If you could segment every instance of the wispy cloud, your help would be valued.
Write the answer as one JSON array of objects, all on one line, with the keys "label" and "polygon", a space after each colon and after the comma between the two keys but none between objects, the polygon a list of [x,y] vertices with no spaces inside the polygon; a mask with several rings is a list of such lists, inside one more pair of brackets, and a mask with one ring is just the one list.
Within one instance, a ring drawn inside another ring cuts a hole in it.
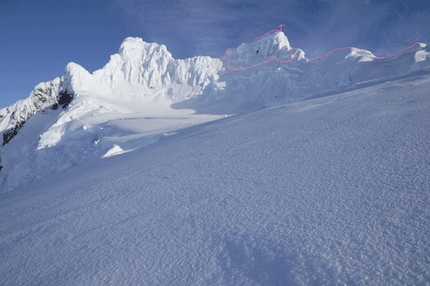
[{"label": "wispy cloud", "polygon": [[311,56],[337,46],[354,45],[383,52],[387,52],[415,41],[430,41],[430,2],[419,0],[410,1],[366,0],[362,1],[352,0],[271,0],[267,1],[247,0],[232,1],[228,0],[175,0],[157,1],[115,0],[125,13],[128,22],[141,27],[145,40],[166,44],[175,57],[187,57],[195,55],[203,55],[220,56],[226,48],[251,39],[266,31],[276,28],[279,23],[286,23],[285,31],[293,46],[302,48]]}]

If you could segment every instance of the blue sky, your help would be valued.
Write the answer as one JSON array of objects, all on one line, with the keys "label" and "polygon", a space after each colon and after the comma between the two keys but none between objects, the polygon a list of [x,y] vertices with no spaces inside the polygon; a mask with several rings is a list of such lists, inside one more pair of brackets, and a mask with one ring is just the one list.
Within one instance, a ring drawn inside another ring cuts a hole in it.
[{"label": "blue sky", "polygon": [[308,56],[317,56],[333,48],[351,45],[371,50],[378,55],[390,54],[416,41],[430,43],[430,2],[421,0],[262,0],[175,0],[158,1],[148,0],[81,0],[65,1],[41,0],[0,0],[0,108],[27,97],[35,85],[62,75],[64,68],[68,62],[76,62],[91,72],[106,64],[111,54],[116,53],[123,39],[129,36],[142,37],[145,41],[165,44],[175,58],[185,58],[198,55],[221,56],[228,47],[236,46],[276,27],[281,23],[285,24],[284,32],[288,37],[292,46],[304,49]]}]

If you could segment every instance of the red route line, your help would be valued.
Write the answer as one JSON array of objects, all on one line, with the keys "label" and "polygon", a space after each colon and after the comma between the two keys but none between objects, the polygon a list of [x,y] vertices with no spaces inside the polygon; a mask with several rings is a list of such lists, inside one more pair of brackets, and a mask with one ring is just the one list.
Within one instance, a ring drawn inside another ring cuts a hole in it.
[{"label": "red route line", "polygon": [[[227,52],[237,49],[233,47],[226,49],[225,54],[227,62],[227,69],[233,71],[243,71],[249,69],[274,61],[281,63],[288,63],[292,62],[295,55],[293,55],[292,48],[290,50],[290,59],[286,60],[281,60],[277,58],[273,57],[267,59],[267,60],[245,67],[231,67],[231,62]],[[410,49],[418,45],[424,44],[420,42],[415,42],[415,43],[393,54],[386,56],[376,56],[369,52],[375,59],[382,60],[388,59],[396,56],[401,54]],[[305,58],[308,61],[313,61],[324,58],[331,54],[335,52],[355,48],[350,46],[340,48],[336,48],[332,50],[321,56],[314,57],[309,59]],[[273,33],[282,32],[283,23],[277,27],[280,29],[272,30],[254,39],[256,41],[268,35]],[[362,49],[356,48],[357,49],[363,51],[367,51]]]}]

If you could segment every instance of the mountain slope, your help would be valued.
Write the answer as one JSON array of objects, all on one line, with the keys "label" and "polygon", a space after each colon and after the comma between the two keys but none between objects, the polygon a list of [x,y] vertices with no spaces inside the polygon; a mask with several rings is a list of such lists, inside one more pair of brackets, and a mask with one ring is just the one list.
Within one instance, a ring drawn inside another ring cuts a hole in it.
[{"label": "mountain slope", "polygon": [[21,190],[0,196],[0,275],[4,285],[113,284],[206,285],[319,285],[323,284],[394,285],[425,285],[430,279],[428,264],[430,229],[429,145],[430,139],[430,77],[428,75],[390,82],[339,94],[247,113],[186,129],[133,152],[70,168]]},{"label": "mountain slope", "polygon": [[319,58],[307,59],[304,51],[292,47],[283,32],[274,31],[236,48],[227,50],[224,58],[197,57],[190,59],[174,59],[165,46],[146,42],[138,38],[126,38],[118,51],[102,69],[90,73],[76,63],[68,63],[63,76],[37,86],[28,98],[0,111],[0,131],[3,135],[3,141],[0,147],[0,192],[7,192],[44,178],[55,172],[87,161],[130,151],[154,142],[179,129],[220,118],[226,115],[238,114],[282,103],[299,101],[307,98],[356,88],[419,72],[429,73],[430,53],[426,45],[417,43],[393,57],[382,59],[365,50],[351,48],[339,49]]}]

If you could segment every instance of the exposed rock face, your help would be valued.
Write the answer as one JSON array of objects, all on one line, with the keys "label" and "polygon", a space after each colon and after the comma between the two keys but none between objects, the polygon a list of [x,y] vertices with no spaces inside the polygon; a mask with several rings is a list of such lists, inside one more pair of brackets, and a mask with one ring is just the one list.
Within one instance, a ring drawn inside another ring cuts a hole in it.
[{"label": "exposed rock face", "polygon": [[64,109],[66,109],[71,102],[72,102],[73,98],[73,93],[72,93],[67,90],[61,90],[59,93],[58,100],[58,104]]},{"label": "exposed rock face", "polygon": [[21,101],[6,109],[2,110],[3,112],[0,124],[8,126],[3,132],[3,140],[2,144],[3,146],[9,143],[18,133],[28,119],[37,112],[49,107],[54,108],[58,101],[58,93],[59,79],[55,79],[55,80],[37,85],[26,100]]},{"label": "exposed rock face", "polygon": [[26,121],[33,115],[38,112],[43,112],[47,109],[57,110],[59,106],[65,109],[70,104],[73,99],[73,92],[62,88],[64,79],[57,78],[51,81],[37,85],[28,98],[15,104],[8,108],[1,110],[2,114],[0,116],[0,124],[3,126],[7,126],[7,128],[3,129],[3,140],[2,144],[3,146],[7,144],[17,135],[19,130],[23,127]]}]

